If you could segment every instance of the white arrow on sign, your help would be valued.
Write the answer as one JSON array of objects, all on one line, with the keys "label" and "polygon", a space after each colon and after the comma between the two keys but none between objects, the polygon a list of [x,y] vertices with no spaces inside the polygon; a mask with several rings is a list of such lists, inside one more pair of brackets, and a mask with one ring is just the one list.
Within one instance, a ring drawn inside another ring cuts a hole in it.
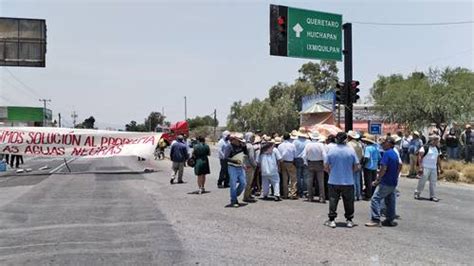
[{"label": "white arrow on sign", "polygon": [[295,31],[297,39],[298,38],[300,38],[300,33],[304,30],[300,24],[298,22],[293,28],[294,32]]}]

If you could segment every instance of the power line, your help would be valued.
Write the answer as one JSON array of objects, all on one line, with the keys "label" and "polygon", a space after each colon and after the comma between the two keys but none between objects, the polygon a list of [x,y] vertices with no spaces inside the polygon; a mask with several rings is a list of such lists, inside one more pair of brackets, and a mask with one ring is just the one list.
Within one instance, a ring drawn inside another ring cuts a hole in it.
[{"label": "power line", "polygon": [[34,89],[27,85],[13,74],[8,68],[4,68],[12,77],[26,89],[30,92],[34,94],[37,97],[41,97],[41,95],[37,93]]},{"label": "power line", "polygon": [[442,26],[455,25],[470,24],[474,24],[474,21],[465,21],[445,22],[441,22],[421,23],[396,23],[376,22],[371,22],[357,21],[353,21],[349,23],[356,24],[368,25],[381,26]]},{"label": "power line", "polygon": [[7,84],[14,88],[18,90],[21,90],[29,93],[28,94],[27,96],[32,97],[30,98],[35,99],[37,98],[33,93],[22,87],[20,87],[14,84],[8,80],[7,79],[3,79],[4,82],[9,83]]}]

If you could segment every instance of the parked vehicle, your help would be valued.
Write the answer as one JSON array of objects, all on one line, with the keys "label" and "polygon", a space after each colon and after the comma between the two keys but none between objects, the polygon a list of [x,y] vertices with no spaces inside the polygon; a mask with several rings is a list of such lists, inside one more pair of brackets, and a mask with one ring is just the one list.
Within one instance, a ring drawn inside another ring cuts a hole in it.
[{"label": "parked vehicle", "polygon": [[167,126],[159,125],[155,128],[155,132],[163,133],[162,134],[162,139],[163,137],[169,146],[171,144],[173,140],[175,140],[178,135],[189,136],[189,126],[187,121],[179,121],[173,124],[171,124],[168,128]]}]

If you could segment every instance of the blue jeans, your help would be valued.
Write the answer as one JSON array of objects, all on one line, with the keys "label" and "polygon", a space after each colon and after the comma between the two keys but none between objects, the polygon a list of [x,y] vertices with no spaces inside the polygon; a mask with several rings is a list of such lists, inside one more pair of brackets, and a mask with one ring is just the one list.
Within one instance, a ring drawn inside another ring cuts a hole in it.
[{"label": "blue jeans", "polygon": [[459,149],[458,147],[447,147],[448,158],[450,159],[454,159],[454,160],[458,159]]},{"label": "blue jeans", "polygon": [[[242,193],[246,186],[246,175],[244,169],[241,167],[236,167],[229,165],[228,167],[228,171],[230,179],[230,190],[231,204],[236,203],[238,202],[237,197]],[[239,183],[237,187],[237,182]]]},{"label": "blue jeans", "polygon": [[301,158],[295,158],[295,162],[297,173],[296,172],[297,177],[298,195],[301,197],[303,197],[303,192],[307,190],[306,183],[307,171],[307,167],[304,163],[304,160]]},{"label": "blue jeans", "polygon": [[361,170],[360,170],[353,172],[354,180],[354,190],[355,188],[354,194],[356,199],[360,199],[361,197]]},{"label": "blue jeans", "polygon": [[395,216],[396,186],[387,186],[380,183],[376,188],[374,193],[371,199],[371,220],[376,221],[380,221],[381,203],[382,199],[384,200],[386,207],[386,220],[391,221],[395,220]]}]

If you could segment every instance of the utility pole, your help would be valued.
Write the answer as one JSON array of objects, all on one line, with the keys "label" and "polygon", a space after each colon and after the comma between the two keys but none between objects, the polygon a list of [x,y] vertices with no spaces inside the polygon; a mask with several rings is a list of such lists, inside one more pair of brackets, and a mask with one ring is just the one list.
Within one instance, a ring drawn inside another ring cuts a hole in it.
[{"label": "utility pole", "polygon": [[78,116],[75,110],[74,110],[71,115],[71,117],[73,120],[73,128],[77,127],[76,126],[76,120]]},{"label": "utility pole", "polygon": [[187,120],[187,98],[188,97],[184,96],[184,100],[185,114],[185,120]]},{"label": "utility pole", "polygon": [[347,132],[353,129],[353,108],[351,88],[353,71],[352,58],[352,24],[350,23],[343,24],[344,36],[344,48],[343,52],[344,56],[344,89],[347,95],[346,100],[344,120],[345,124],[345,131]]},{"label": "utility pole", "polygon": [[58,113],[58,122],[59,128],[63,127],[61,125],[61,113]]},{"label": "utility pole", "polygon": [[40,102],[43,102],[44,106],[43,107],[43,127],[47,126],[46,125],[46,116],[47,102],[51,102],[51,100],[49,99],[39,99]]}]

